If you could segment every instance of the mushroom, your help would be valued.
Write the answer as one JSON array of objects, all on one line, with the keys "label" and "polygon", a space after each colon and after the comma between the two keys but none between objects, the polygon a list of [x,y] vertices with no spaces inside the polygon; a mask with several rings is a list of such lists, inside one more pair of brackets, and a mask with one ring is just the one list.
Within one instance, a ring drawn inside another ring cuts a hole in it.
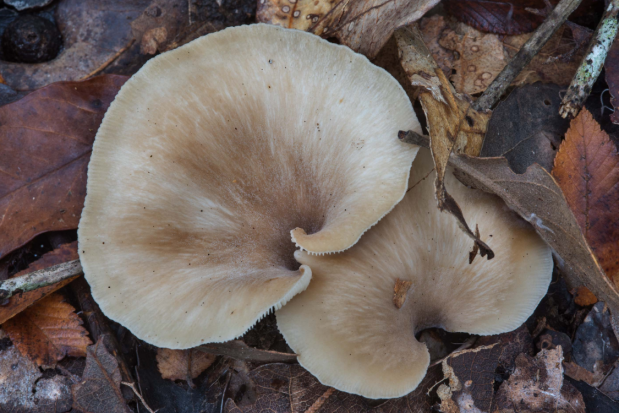
[{"label": "mushroom", "polygon": [[434,173],[432,159],[428,150],[422,149],[415,160],[411,172],[411,188],[404,199],[351,249],[337,255],[314,256],[302,251],[294,253],[299,262],[312,268],[313,278],[308,288],[276,313],[278,326],[290,347],[299,355],[299,363],[327,386],[371,398],[387,398],[400,397],[414,390],[425,376],[430,360],[428,349],[416,339],[416,334],[429,327],[439,327],[452,332],[465,332],[482,335],[498,334],[516,329],[529,317],[545,294],[551,280],[553,264],[550,250],[530,226],[512,212],[495,196],[465,187],[448,170],[446,182],[455,198],[459,200],[467,221],[479,227],[496,254],[493,260],[475,260],[469,265],[470,239],[460,230],[451,216],[438,212],[433,194]]},{"label": "mushroom", "polygon": [[351,247],[367,229],[388,213],[405,194],[410,168],[418,148],[398,142],[397,130],[421,130],[408,97],[396,80],[362,56],[307,33],[263,24],[231,28],[209,35],[152,59],[123,86],[108,110],[96,137],[88,173],[87,196],[78,231],[80,258],[93,295],[105,314],[151,344],[172,349],[188,348],[207,342],[223,342],[240,336],[273,308],[277,309],[308,286],[312,271],[294,260],[295,245],[315,253],[337,252]]}]

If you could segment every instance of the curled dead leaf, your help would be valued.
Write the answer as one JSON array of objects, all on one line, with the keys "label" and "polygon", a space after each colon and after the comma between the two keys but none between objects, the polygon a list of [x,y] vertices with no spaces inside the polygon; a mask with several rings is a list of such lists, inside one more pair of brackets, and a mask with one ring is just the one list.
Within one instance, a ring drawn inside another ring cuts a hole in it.
[{"label": "curled dead leaf", "polygon": [[[397,29],[394,36],[398,45],[402,66],[412,85],[422,89],[419,98],[427,120],[430,137],[430,146],[436,170],[435,192],[439,210],[451,213],[456,219],[460,227],[476,244],[482,257],[493,258],[494,253],[469,227],[458,204],[445,189],[444,178],[450,153],[462,153],[474,156],[479,155],[491,113],[482,113],[472,109],[470,101],[463,96],[457,94],[433,58],[423,41],[422,35],[416,26]],[[400,139],[406,140],[406,132],[400,132]]]}]

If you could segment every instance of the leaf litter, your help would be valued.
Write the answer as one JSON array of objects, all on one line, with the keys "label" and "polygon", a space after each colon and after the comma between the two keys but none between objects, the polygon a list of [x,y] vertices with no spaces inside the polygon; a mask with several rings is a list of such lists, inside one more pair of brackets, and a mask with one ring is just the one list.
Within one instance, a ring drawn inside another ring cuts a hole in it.
[{"label": "leaf litter", "polygon": [[[589,196],[592,205],[614,195],[612,183],[594,186],[602,190],[582,192],[582,182],[595,182],[602,175],[588,176],[579,161],[563,165],[572,172],[564,184],[549,174],[558,147],[567,154],[578,137],[568,134],[561,145],[566,126],[554,114],[560,88],[569,82],[590,36],[591,29],[566,22],[513,84],[531,84],[517,89],[490,114],[472,111],[473,95],[484,90],[530,36],[529,32],[549,13],[544,1],[511,2],[445,1],[445,10],[467,10],[457,16],[463,21],[471,10],[482,11],[465,25],[445,16],[439,9],[420,21],[421,37],[429,49],[420,54],[401,31],[388,40],[396,27],[418,20],[436,1],[374,3],[370,1],[334,2],[291,2],[266,0],[258,4],[258,19],[311,32],[344,44],[373,58],[389,40],[401,53],[401,66],[410,98],[418,97],[425,111],[438,170],[443,170],[448,162],[454,164],[463,182],[497,195],[526,220],[554,248],[560,275],[577,288],[576,303],[584,307],[602,299],[591,309],[573,310],[574,337],[542,327],[532,338],[530,322],[513,333],[478,338],[473,348],[453,353],[432,368],[418,389],[401,399],[373,401],[325,387],[296,363],[282,338],[240,341],[188,351],[159,350],[161,364],[157,368],[154,348],[148,351],[127,330],[108,329],[120,339],[111,349],[97,343],[86,350],[86,370],[43,378],[39,368],[19,352],[20,339],[0,338],[0,359],[19,359],[23,387],[13,399],[0,398],[0,411],[8,399],[14,406],[29,406],[31,412],[50,411],[52,398],[57,412],[73,408],[92,413],[129,411],[120,386],[121,376],[115,352],[122,352],[135,370],[133,389],[163,413],[170,411],[298,412],[335,411],[480,411],[556,411],[556,407],[568,406],[579,412],[597,396],[581,385],[574,387],[563,378],[563,370],[610,395],[619,394],[615,354],[611,350],[613,320],[609,311],[617,312],[619,301],[612,277],[612,262],[602,258],[618,243],[609,211],[595,222],[608,232],[604,235],[590,224],[580,225],[579,210],[569,199]],[[69,162],[86,155],[104,111],[125,78],[108,76],[74,84],[54,84],[0,109],[0,128],[10,125],[18,134],[4,133],[10,151],[0,156],[0,168],[14,173],[16,164],[29,166],[29,175],[16,183],[0,177],[0,203],[14,216],[26,204],[28,214],[0,232],[0,259],[44,232],[75,229],[83,201],[85,165],[52,182],[62,187],[57,198],[45,189],[31,200],[33,182],[51,182],[48,171],[64,164],[32,163],[38,153]],[[59,61],[30,67],[20,73],[14,64],[0,67],[0,74],[8,67],[7,83],[16,90],[34,89],[59,79],[80,79],[100,72],[133,74],[149,57],[226,26],[253,21],[253,9],[242,2],[223,1],[213,5],[203,1],[155,0],[129,3],[119,17],[132,16],[126,21],[115,20],[121,29],[110,38],[109,61],[94,53],[84,68],[75,69],[77,60],[66,59],[66,50],[86,50],[94,45],[83,44],[77,49],[70,40]],[[12,298],[8,307],[0,307],[0,320],[8,325],[49,300],[59,300],[56,286]],[[611,149],[602,157],[584,161],[589,171],[599,166],[613,177],[614,142],[588,122],[583,134],[594,132],[588,142],[582,135],[579,149]],[[75,201],[70,210],[72,221],[48,206],[70,193]],[[459,208],[439,180],[436,193],[443,207],[456,215]],[[48,254],[30,269],[64,260],[76,245]],[[27,132],[32,126],[61,135],[80,137],[75,142]],[[62,356],[49,349],[29,357],[51,360]],[[72,0],[59,0],[59,23],[64,20],[62,13]],[[72,112],[71,104],[90,109],[90,116]],[[70,24],[85,27],[83,14],[77,13]],[[72,309],[62,317],[63,322],[78,322]],[[489,15],[490,9],[503,10],[507,4],[512,14]],[[474,239],[480,239],[459,216],[461,226]],[[261,337],[280,333],[256,329]],[[542,350],[533,358],[533,340]],[[98,48],[103,37],[88,39]],[[445,342],[449,337],[423,332]],[[94,27],[103,14],[93,14]],[[63,371],[66,359],[62,360],[57,371]],[[54,100],[54,104],[44,104],[41,99]],[[394,306],[400,303],[395,289]],[[78,11],[88,10],[88,1]],[[419,63],[411,56],[424,57]],[[72,180],[73,187],[61,186]],[[73,381],[72,395],[67,392]]]}]

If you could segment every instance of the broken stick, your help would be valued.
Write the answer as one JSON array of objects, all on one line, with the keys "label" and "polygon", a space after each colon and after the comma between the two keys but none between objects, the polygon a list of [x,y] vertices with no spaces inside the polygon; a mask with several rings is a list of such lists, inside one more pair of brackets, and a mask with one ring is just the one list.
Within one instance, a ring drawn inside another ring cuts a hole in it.
[{"label": "broken stick", "polygon": [[14,293],[31,291],[39,288],[54,284],[82,273],[82,267],[79,260],[74,260],[47,268],[29,273],[22,276],[11,278],[0,282],[0,302],[16,294]]},{"label": "broken stick", "polygon": [[568,17],[578,6],[582,0],[561,0],[557,5],[552,12],[535,31],[532,36],[522,47],[519,51],[509,63],[500,73],[472,106],[475,110],[483,112],[492,108],[499,100],[509,86],[518,75],[531,61],[561,25],[566,21]]},{"label": "broken stick", "polygon": [[609,50],[614,40],[618,30],[619,24],[617,17],[619,13],[619,0],[612,0],[598,25],[589,45],[586,53],[562,101],[559,113],[563,118],[571,117],[575,117],[582,107],[600,73],[607,56]]}]

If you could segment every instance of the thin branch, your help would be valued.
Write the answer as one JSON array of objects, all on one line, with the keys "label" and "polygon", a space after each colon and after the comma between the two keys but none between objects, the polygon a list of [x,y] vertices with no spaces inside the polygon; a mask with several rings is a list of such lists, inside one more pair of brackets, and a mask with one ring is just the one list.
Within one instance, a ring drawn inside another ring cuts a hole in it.
[{"label": "thin branch", "polygon": [[598,25],[589,45],[586,53],[562,101],[559,113],[563,118],[567,118],[568,116],[575,117],[582,107],[600,73],[607,56],[607,54],[614,40],[618,30],[619,24],[617,17],[619,13],[619,0],[612,0]]},{"label": "thin branch", "polygon": [[25,292],[51,285],[69,278],[73,277],[82,273],[82,267],[79,260],[75,260],[26,274],[22,276],[8,279],[0,282],[0,302],[19,292]]},{"label": "thin branch", "polygon": [[134,383],[124,382],[120,383],[131,388],[135,394],[140,400],[149,413],[156,413],[156,411],[153,411],[146,403],[143,397],[142,396],[137,390]]},{"label": "thin branch", "polygon": [[561,0],[557,5],[552,12],[536,30],[531,37],[509,63],[500,73],[472,106],[475,110],[483,112],[492,108],[499,100],[505,91],[522,70],[526,67],[561,25],[566,21],[568,17],[578,6],[582,0]]}]

